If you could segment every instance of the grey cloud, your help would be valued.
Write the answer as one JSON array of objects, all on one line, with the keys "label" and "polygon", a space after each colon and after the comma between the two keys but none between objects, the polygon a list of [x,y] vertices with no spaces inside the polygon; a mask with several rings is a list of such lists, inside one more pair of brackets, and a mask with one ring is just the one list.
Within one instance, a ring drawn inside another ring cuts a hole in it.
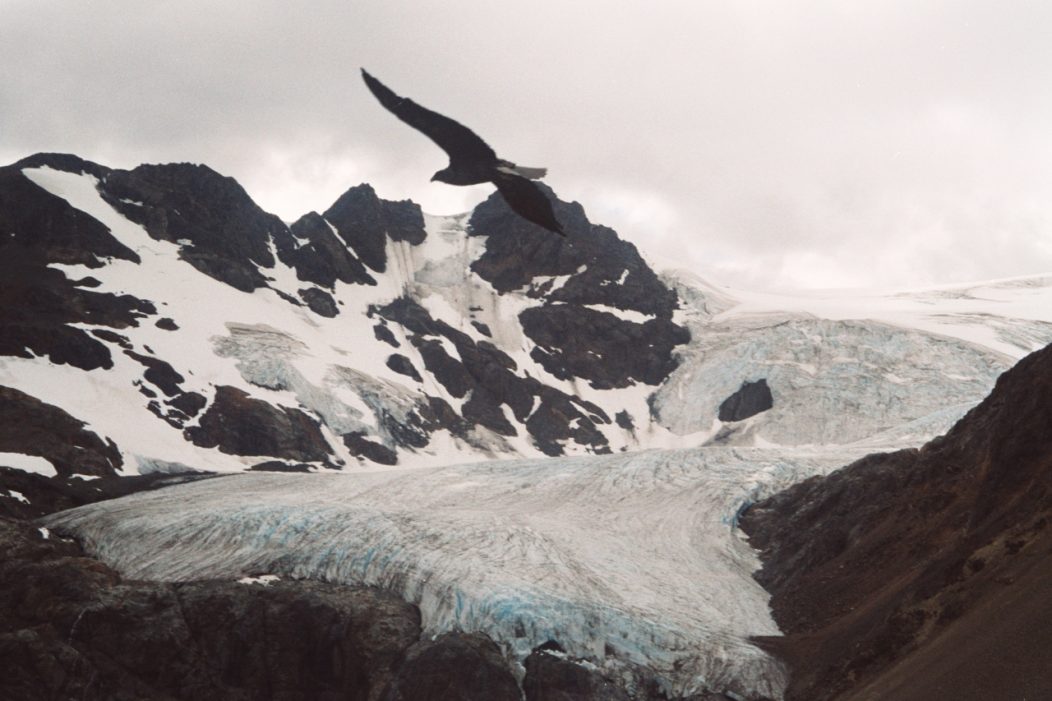
[{"label": "grey cloud", "polygon": [[645,248],[732,283],[789,286],[824,284],[907,285],[1052,271],[1052,92],[1046,85],[1052,66],[1052,6],[1046,3],[930,2],[836,3],[610,2],[321,2],[43,3],[7,0],[0,25],[0,91],[0,159],[7,163],[37,150],[66,150],[116,166],[172,160],[204,162],[239,179],[262,205],[287,218],[326,206],[346,187],[368,180],[387,198],[413,198],[435,212],[467,208],[486,195],[486,189],[458,190],[427,182],[444,157],[430,142],[383,111],[363,89],[356,70],[365,65],[396,90],[467,123],[509,159],[551,168],[549,181],[564,198],[580,200],[594,220],[610,225]]}]

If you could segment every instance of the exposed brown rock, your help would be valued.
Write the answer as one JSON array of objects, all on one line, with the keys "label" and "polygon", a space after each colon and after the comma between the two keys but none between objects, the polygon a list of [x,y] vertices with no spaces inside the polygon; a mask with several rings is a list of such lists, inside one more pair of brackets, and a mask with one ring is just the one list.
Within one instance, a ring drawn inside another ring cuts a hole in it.
[{"label": "exposed brown rock", "polygon": [[523,685],[526,701],[588,701],[601,699],[605,701],[629,701],[630,697],[624,690],[596,671],[585,667],[561,655],[553,654],[546,650],[536,650],[527,657],[525,664],[526,674]]},{"label": "exposed brown rock", "polygon": [[0,386],[0,452],[12,452],[43,457],[51,462],[59,475],[67,477],[74,474],[102,476],[114,475],[124,462],[114,442],[85,429],[85,423],[59,408],[41,401],[14,388]]},{"label": "exposed brown rock", "polygon": [[772,593],[773,614],[788,637],[764,642],[788,660],[794,669],[788,699],[956,699],[1052,698],[1052,469],[1052,345],[1025,358],[999,379],[993,392],[946,435],[917,450],[870,456],[825,478],[812,478],[749,509],[741,523],[765,563],[757,577]]},{"label": "exposed brown rock", "polygon": [[497,646],[491,639],[479,634],[446,634],[432,640],[421,640],[408,649],[398,676],[383,697],[383,701],[517,701],[521,698],[517,684]]},{"label": "exposed brown rock", "polygon": [[331,456],[329,445],[322,434],[318,422],[298,409],[276,407],[262,400],[253,398],[243,391],[229,386],[219,386],[213,401],[197,425],[186,429],[185,436],[196,445],[207,448],[218,447],[221,452],[237,455],[263,455],[303,462],[328,461]]}]

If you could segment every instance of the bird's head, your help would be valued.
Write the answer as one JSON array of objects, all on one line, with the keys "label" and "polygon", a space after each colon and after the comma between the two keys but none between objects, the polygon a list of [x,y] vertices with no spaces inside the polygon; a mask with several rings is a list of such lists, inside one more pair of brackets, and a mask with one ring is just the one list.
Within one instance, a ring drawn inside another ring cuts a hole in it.
[{"label": "bird's head", "polygon": [[451,182],[449,179],[449,167],[438,171],[432,176],[431,181],[443,182],[447,183]]}]

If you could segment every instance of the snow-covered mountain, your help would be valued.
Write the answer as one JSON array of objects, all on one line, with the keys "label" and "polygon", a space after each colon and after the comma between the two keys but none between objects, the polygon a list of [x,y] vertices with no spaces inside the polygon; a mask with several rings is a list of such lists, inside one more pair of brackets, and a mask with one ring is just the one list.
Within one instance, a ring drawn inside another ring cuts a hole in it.
[{"label": "snow-covered mountain", "polygon": [[420,607],[424,632],[483,631],[515,662],[549,642],[637,693],[648,684],[674,697],[720,691],[736,698],[780,697],[785,669],[748,639],[777,633],[763,590],[751,579],[758,560],[734,528],[742,508],[806,477],[825,473],[877,449],[914,446],[944,431],[991,390],[998,375],[1027,353],[1052,342],[1052,276],[910,292],[765,295],[714,285],[682,271],[655,272],[633,246],[587,218],[580,205],[554,201],[569,234],[565,241],[516,218],[496,196],[461,217],[431,217],[410,202],[386,202],[365,185],[350,189],[329,209],[286,224],[259,209],[236,183],[204,167],[183,164],[114,170],[70,156],[38,155],[0,170],[0,416],[0,464],[64,476],[170,472],[311,471],[326,474],[236,474],[57,514],[48,526],[78,536],[92,552],[130,576],[175,580],[269,575],[382,586]]},{"label": "snow-covered mountain", "polygon": [[995,377],[1016,358],[1052,339],[1052,280],[1036,279],[901,295],[776,298],[716,288],[686,274],[658,277],[633,246],[587,218],[579,204],[556,203],[571,235],[565,242],[521,221],[494,196],[469,215],[431,218],[410,202],[384,202],[366,185],[350,189],[325,214],[309,213],[289,226],[262,211],[236,183],[202,166],[182,164],[114,170],[70,156],[37,155],[0,171],[0,223],[4,285],[0,373],[8,402],[65,424],[84,443],[75,467],[61,448],[12,436],[0,450],[37,457],[10,459],[65,473],[332,468],[382,465],[425,466],[503,457],[536,457],[703,445],[834,444],[934,435],[988,392]]}]

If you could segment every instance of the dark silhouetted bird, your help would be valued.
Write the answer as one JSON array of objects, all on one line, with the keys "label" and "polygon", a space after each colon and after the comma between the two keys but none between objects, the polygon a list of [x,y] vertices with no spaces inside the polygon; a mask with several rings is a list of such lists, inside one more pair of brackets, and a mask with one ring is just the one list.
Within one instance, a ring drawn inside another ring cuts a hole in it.
[{"label": "dark silhouetted bird", "polygon": [[425,134],[449,155],[450,164],[433,175],[432,180],[455,185],[471,185],[492,181],[511,209],[524,218],[560,235],[565,236],[561,225],[555,217],[551,202],[541,189],[530,180],[544,177],[547,169],[522,167],[497,157],[493,149],[472,131],[454,120],[422,107],[410,99],[398,96],[362,68],[362,74],[366,84],[382,105],[404,122]]}]

